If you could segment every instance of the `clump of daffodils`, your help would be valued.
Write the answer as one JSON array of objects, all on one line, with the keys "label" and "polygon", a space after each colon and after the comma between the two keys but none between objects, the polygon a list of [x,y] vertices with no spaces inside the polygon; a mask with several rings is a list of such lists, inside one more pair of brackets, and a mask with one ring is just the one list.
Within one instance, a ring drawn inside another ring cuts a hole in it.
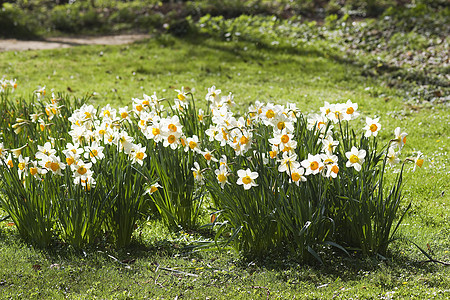
[{"label": "clump of daffodils", "polygon": [[18,85],[16,79],[12,79],[0,78],[0,94],[8,92],[8,91],[13,92],[17,89]]}]

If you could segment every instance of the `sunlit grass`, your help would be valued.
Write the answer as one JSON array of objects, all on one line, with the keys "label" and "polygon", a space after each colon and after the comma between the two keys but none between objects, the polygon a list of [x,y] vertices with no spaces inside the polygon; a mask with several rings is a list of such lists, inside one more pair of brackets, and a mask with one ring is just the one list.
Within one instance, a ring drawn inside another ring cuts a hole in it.
[{"label": "sunlit grass", "polygon": [[[405,105],[397,96],[402,91],[385,89],[374,79],[362,77],[358,67],[341,64],[329,58],[306,53],[288,53],[272,50],[263,50],[249,43],[227,44],[213,39],[179,40],[169,36],[162,36],[151,40],[127,46],[86,46],[60,50],[34,51],[0,53],[0,75],[18,79],[19,86],[16,97],[26,97],[41,84],[58,92],[72,90],[74,95],[80,97],[86,93],[97,92],[93,99],[95,105],[111,103],[117,106],[130,103],[131,98],[157,92],[158,96],[170,98],[175,94],[171,90],[182,86],[194,88],[197,98],[201,99],[211,85],[234,92],[236,103],[243,106],[255,100],[279,103],[294,102],[304,111],[315,109],[325,101],[340,102],[350,99],[359,104],[365,116],[381,116],[381,139],[388,140],[397,125],[410,134],[403,152],[408,154],[418,150],[424,152],[426,160],[422,168],[405,175],[404,202],[403,208],[412,201],[412,207],[400,228],[400,234],[428,250],[439,260],[449,261],[450,208],[449,193],[449,122],[448,107],[425,105],[414,107]],[[269,290],[270,297],[282,299],[291,298],[295,295],[300,298],[347,298],[351,297],[370,298],[392,297],[433,298],[439,299],[449,297],[450,282],[447,268],[436,265],[415,262],[426,259],[416,248],[407,242],[397,241],[392,245],[389,260],[359,261],[329,254],[327,266],[306,267],[299,266],[293,261],[279,257],[260,262],[241,261],[236,253],[211,253],[186,254],[181,249],[186,243],[196,239],[188,234],[171,234],[157,221],[146,223],[135,234],[134,246],[128,250],[117,251],[101,245],[97,248],[76,252],[64,245],[56,245],[54,250],[36,250],[19,241],[15,228],[7,224],[8,220],[0,224],[0,296],[7,298],[68,298],[83,299],[96,297],[103,298],[173,298],[177,296],[220,299],[231,298],[265,299]],[[126,261],[135,259],[134,264]]]}]

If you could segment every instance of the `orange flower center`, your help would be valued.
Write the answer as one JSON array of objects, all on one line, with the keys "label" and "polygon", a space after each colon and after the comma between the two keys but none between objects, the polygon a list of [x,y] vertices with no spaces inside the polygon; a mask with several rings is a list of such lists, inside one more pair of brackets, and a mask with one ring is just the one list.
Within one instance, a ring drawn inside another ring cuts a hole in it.
[{"label": "orange flower center", "polygon": [[278,121],[277,127],[280,131],[281,130],[285,128],[286,127],[285,122],[280,121],[279,123]]},{"label": "orange flower center", "polygon": [[192,149],[196,148],[197,147],[197,143],[193,141],[190,141],[189,143],[189,147]]},{"label": "orange flower center", "polygon": [[337,174],[339,171],[339,167],[336,165],[334,165],[331,169],[331,171]]},{"label": "orange flower center", "polygon": [[295,172],[296,173],[292,173],[291,177],[294,182],[296,182],[300,180],[301,176],[300,174]]},{"label": "orange flower center", "polygon": [[168,138],[168,142],[171,144],[173,144],[175,142],[176,138],[174,135],[170,135]]},{"label": "orange flower center", "polygon": [[274,117],[275,115],[274,111],[270,109],[266,112],[266,117],[270,119]]},{"label": "orange flower center", "polygon": [[372,124],[371,126],[370,124],[370,130],[373,132],[377,131],[378,128],[376,124]]},{"label": "orange flower center", "polygon": [[159,134],[160,134],[160,129],[158,128],[153,128],[152,130],[152,134],[155,136]]},{"label": "orange flower center", "polygon": [[35,175],[38,173],[38,169],[33,167],[31,167],[30,170],[30,174],[34,176]]},{"label": "orange flower center", "polygon": [[243,136],[240,138],[240,144],[243,145],[247,144],[249,141],[249,139],[247,137]]},{"label": "orange flower center", "polygon": [[418,159],[416,162],[416,164],[417,166],[422,167],[422,166],[424,162],[424,160],[422,159]]},{"label": "orange flower center", "polygon": [[252,178],[251,180],[250,176],[246,175],[248,176],[246,176],[242,178],[242,182],[245,184],[250,184],[252,182]]},{"label": "orange flower center", "polygon": [[318,162],[314,161],[310,163],[310,167],[312,171],[313,169],[313,171],[317,169],[318,169],[319,165]]},{"label": "orange flower center", "polygon": [[67,157],[66,160],[66,162],[68,165],[72,165],[74,162],[74,158],[72,157]]},{"label": "orange flower center", "polygon": [[283,135],[281,138],[281,142],[284,143],[288,143],[289,139],[289,136],[287,135]]},{"label": "orange flower center", "polygon": [[90,153],[90,157],[96,157],[98,155],[98,151],[95,149],[91,149]]},{"label": "orange flower center", "polygon": [[352,154],[349,159],[351,163],[355,163],[359,162],[359,157],[355,155]]},{"label": "orange flower center", "polygon": [[55,162],[51,162],[50,167],[53,172],[55,172],[60,169],[60,168],[59,164]]},{"label": "orange flower center", "polygon": [[176,125],[172,124],[169,124],[168,127],[169,130],[173,132],[176,132],[177,130],[177,129]]},{"label": "orange flower center", "polygon": [[79,167],[77,171],[80,175],[84,175],[87,171],[87,170],[84,166],[80,166],[82,167]]},{"label": "orange flower center", "polygon": [[223,183],[227,181],[227,179],[225,175],[223,174],[219,174],[217,177],[219,182]]},{"label": "orange flower center", "polygon": [[352,107],[348,107],[350,108],[347,108],[346,113],[349,114],[353,114],[354,110]]}]

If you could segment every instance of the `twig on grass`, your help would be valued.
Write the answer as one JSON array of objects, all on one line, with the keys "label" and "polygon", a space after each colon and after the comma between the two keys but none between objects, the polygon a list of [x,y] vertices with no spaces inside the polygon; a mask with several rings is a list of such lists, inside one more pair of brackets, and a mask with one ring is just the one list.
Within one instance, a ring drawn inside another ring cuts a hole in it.
[{"label": "twig on grass", "polygon": [[448,262],[441,261],[431,258],[433,259],[431,259],[424,261],[418,261],[421,263],[436,263],[441,264],[445,266],[450,266],[450,263]]},{"label": "twig on grass", "polygon": [[159,269],[171,272],[178,274],[187,276],[198,277],[199,275],[191,273],[189,273],[173,269],[164,267],[159,267]]}]

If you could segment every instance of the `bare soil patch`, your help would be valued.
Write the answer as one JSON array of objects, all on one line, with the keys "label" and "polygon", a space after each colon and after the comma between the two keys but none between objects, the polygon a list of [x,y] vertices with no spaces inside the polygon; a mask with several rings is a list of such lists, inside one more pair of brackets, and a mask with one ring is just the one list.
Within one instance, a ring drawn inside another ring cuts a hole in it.
[{"label": "bare soil patch", "polygon": [[145,39],[150,38],[150,34],[126,34],[124,35],[100,36],[90,36],[68,37],[54,37],[41,40],[27,40],[5,39],[0,39],[0,52],[5,51],[15,51],[38,50],[65,48],[82,45],[117,45],[133,43],[133,42]]}]

